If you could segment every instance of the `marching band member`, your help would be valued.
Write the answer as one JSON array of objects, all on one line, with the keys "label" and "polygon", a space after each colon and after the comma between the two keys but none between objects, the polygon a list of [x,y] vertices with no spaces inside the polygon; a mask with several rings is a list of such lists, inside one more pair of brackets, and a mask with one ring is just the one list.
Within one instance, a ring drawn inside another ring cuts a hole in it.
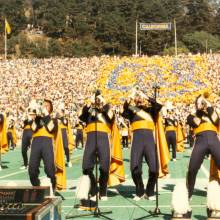
[{"label": "marching band member", "polygon": [[190,126],[194,128],[195,140],[195,144],[191,156],[189,164],[187,179],[187,182],[189,194],[189,198],[193,197],[192,196],[196,179],[197,173],[205,157],[208,153],[211,154],[217,168],[220,169],[220,143],[217,132],[218,132],[219,121],[219,117],[209,101],[207,99],[208,95],[204,94],[197,97],[195,102],[196,110],[195,114],[190,114],[187,118],[187,122]]},{"label": "marching band member", "polygon": [[128,148],[128,142],[129,128],[127,124],[123,118],[120,119],[122,120],[119,120],[121,132],[122,140],[122,144],[123,148]]},{"label": "marching band member", "polygon": [[16,134],[15,121],[13,117],[11,116],[9,116],[8,120],[9,120],[8,124],[7,133],[8,145],[11,150],[15,150],[14,149],[17,143],[17,138]]},{"label": "marching band member", "polygon": [[91,182],[91,188],[90,193],[91,197],[95,196],[98,190],[96,187],[96,181],[93,172],[94,167],[96,159],[96,156],[98,156],[100,165],[100,174],[99,183],[100,187],[99,191],[99,195],[101,199],[106,200],[107,198],[107,184],[109,176],[110,160],[110,147],[109,136],[114,119],[114,115],[110,105],[105,103],[105,101],[100,92],[101,91],[97,91],[90,105],[85,105],[83,108],[82,113],[79,118],[82,121],[86,123],[87,140],[83,157],[83,175],[89,175]]},{"label": "marching band member", "polygon": [[[0,151],[1,151],[0,153],[3,154],[7,152],[8,150],[7,132],[7,128],[6,124],[7,124],[6,120],[6,116],[2,113],[0,113]],[[1,168],[1,163],[0,165],[0,170]]]},{"label": "marching band member", "polygon": [[[85,176],[89,177],[90,182],[89,193],[88,191],[89,196],[85,199],[81,200],[81,209],[86,210],[91,210],[94,205],[98,191],[99,191],[99,200],[107,201],[107,185],[111,186],[119,184],[125,181],[124,165],[123,164],[122,151],[120,143],[120,137],[119,130],[116,124],[115,115],[110,105],[106,103],[104,99],[99,90],[97,90],[91,100],[91,103],[84,106],[82,110],[82,114],[78,118],[86,124],[87,138],[83,158],[83,163],[82,165],[84,177],[83,179],[89,179]],[[95,179],[93,172],[94,167],[97,162],[99,162],[100,171],[99,180]],[[88,188],[88,183],[83,181],[82,181],[79,194],[85,194],[85,188],[89,189]],[[99,182],[99,190],[98,190],[96,185],[97,181]]]},{"label": "marching band member", "polygon": [[65,115],[65,111],[64,106],[65,105],[61,104],[58,109],[59,109],[58,112],[57,118],[61,129],[62,135],[63,144],[64,150],[66,157],[67,165],[68,167],[72,167],[72,162],[70,160],[70,148],[72,151],[73,147],[73,135],[69,120],[68,119]]},{"label": "marching band member", "polygon": [[177,137],[176,133],[177,127],[178,124],[176,119],[173,116],[174,112],[172,111],[168,111],[168,114],[166,118],[165,119],[165,124],[166,138],[169,149],[172,148],[172,160],[175,161],[176,161],[176,151],[177,141]]},{"label": "marching band member", "polygon": [[[131,126],[133,133],[132,143],[131,150],[131,162],[130,166],[132,177],[136,187],[136,194],[134,198],[137,201],[141,199],[146,197],[150,200],[155,200],[155,192],[154,192],[156,181],[159,175],[159,170],[161,165],[161,162],[159,166],[157,159],[161,159],[156,155],[157,150],[156,150],[154,134],[155,128],[154,120],[158,120],[157,119],[158,114],[162,107],[162,105],[149,98],[141,91],[134,91],[131,97],[124,104],[124,111],[122,114],[125,118],[130,120]],[[142,163],[143,157],[144,157],[149,167],[149,176],[147,185],[145,191],[142,176]],[[168,149],[167,144],[164,149],[167,155],[161,155],[164,157],[165,167],[168,161]],[[165,136],[163,130],[163,143],[165,143]],[[160,135],[157,136],[160,138]]]},{"label": "marching band member", "polygon": [[29,107],[28,110],[28,115],[26,119],[23,122],[22,126],[21,126],[23,130],[22,136],[22,140],[21,147],[23,160],[24,164],[23,165],[20,169],[27,169],[28,165],[28,158],[27,153],[28,149],[31,145],[32,136],[32,132],[31,125],[33,120],[35,120],[36,114],[36,109]]},{"label": "marching band member", "polygon": [[57,119],[52,118],[51,114],[53,111],[53,105],[51,101],[46,98],[41,104],[39,113],[33,121],[31,125],[31,128],[33,132],[33,137],[31,145],[31,152],[29,166],[28,170],[31,183],[34,186],[40,186],[39,173],[39,168],[41,159],[43,160],[45,173],[50,180],[52,185],[53,190],[58,189],[62,189],[66,188],[66,174],[65,165],[63,144],[61,130],[58,124]]},{"label": "marching band member", "polygon": [[84,146],[83,133],[83,127],[84,129],[83,124],[80,120],[77,120],[75,127],[76,131],[75,140],[75,146],[78,150],[79,146],[79,144],[81,144],[81,148],[85,147]]}]

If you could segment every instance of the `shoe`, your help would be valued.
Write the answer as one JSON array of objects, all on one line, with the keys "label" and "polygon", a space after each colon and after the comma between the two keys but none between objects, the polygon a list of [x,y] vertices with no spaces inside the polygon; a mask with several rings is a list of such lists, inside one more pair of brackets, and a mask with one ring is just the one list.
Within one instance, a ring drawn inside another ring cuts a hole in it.
[{"label": "shoe", "polygon": [[28,167],[23,165],[23,166],[20,167],[21,170],[27,169]]},{"label": "shoe", "polygon": [[103,201],[108,201],[108,197],[106,196],[100,196],[100,200]]},{"label": "shoe", "polygon": [[143,199],[145,199],[145,195],[141,196],[139,196],[135,195],[133,199],[135,201],[139,201]]},{"label": "shoe", "polygon": [[72,162],[70,160],[68,163],[68,167],[72,167]]},{"label": "shoe", "polygon": [[88,200],[81,200],[81,203],[78,210],[83,211],[95,211],[96,207],[96,201]]},{"label": "shoe", "polygon": [[145,198],[150,201],[155,201],[156,200],[156,196],[149,196],[145,195]]},{"label": "shoe", "polygon": [[173,160],[175,163],[176,159],[176,158],[174,158]]},{"label": "shoe", "polygon": [[96,200],[96,195],[95,195],[91,197],[88,199],[95,202]]}]

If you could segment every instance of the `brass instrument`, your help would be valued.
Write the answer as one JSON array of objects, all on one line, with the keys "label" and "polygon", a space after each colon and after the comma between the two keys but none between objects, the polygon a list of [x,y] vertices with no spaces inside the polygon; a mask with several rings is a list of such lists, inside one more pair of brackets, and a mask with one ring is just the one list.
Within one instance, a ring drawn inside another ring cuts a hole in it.
[{"label": "brass instrument", "polygon": [[129,104],[134,106],[137,105],[149,106],[150,102],[150,98],[142,91],[137,87],[133,89],[130,96],[128,97],[127,101]]}]

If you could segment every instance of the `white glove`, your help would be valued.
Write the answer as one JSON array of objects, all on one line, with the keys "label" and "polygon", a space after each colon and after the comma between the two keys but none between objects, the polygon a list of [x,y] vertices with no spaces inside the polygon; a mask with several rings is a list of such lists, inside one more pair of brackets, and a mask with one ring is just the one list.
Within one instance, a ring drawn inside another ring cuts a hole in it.
[{"label": "white glove", "polygon": [[32,119],[32,118],[29,114],[27,117],[28,121],[31,121]]},{"label": "white glove", "polygon": [[44,116],[48,116],[49,114],[49,113],[45,107],[44,107],[42,111],[42,112]]}]

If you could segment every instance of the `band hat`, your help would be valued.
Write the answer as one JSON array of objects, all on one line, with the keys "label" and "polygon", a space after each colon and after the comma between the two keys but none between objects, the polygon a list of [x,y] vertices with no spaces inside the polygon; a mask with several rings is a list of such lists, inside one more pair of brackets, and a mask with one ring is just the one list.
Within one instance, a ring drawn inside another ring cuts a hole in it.
[{"label": "band hat", "polygon": [[31,115],[36,115],[37,113],[36,109],[32,108],[28,108],[28,114]]}]

